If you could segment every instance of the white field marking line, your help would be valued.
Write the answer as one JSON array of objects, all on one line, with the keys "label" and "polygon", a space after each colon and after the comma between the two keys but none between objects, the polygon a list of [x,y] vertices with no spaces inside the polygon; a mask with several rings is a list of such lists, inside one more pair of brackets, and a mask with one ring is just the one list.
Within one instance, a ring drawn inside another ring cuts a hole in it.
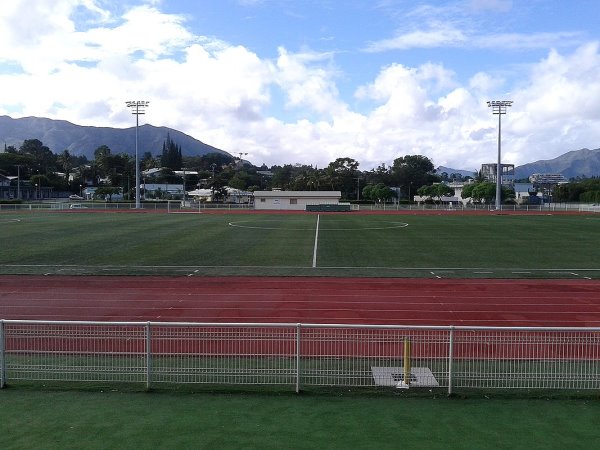
[{"label": "white field marking line", "polygon": [[[154,270],[165,269],[183,271],[189,273],[194,270],[209,269],[290,269],[299,270],[313,268],[308,266],[280,266],[266,265],[262,266],[250,265],[142,265],[87,265],[65,264],[0,264],[0,268],[40,268],[53,269],[56,271],[71,271],[92,270],[115,271],[136,269],[141,270]],[[320,266],[319,269],[338,270],[383,270],[400,271],[398,270],[413,272],[423,271],[432,272],[469,271],[475,274],[492,274],[497,272],[495,271],[464,267],[400,267],[378,266]],[[600,269],[587,268],[585,269],[565,269],[561,271],[558,269],[531,269],[531,273],[566,274],[572,275],[577,272],[584,272],[599,273]],[[501,272],[518,270],[519,269],[497,269]],[[588,279],[582,275],[578,274],[579,277]]]},{"label": "white field marking line", "polygon": [[[151,265],[85,265],[63,264],[0,264],[0,268],[51,268],[63,270],[64,268],[81,269],[96,269],[110,270],[135,269],[176,269],[190,272],[196,268],[206,269],[215,268],[275,268],[290,269],[305,268],[309,266],[283,266],[263,265],[259,266],[251,265]],[[408,270],[413,271],[438,269],[436,268],[423,268],[401,267],[369,266],[324,266],[321,268],[332,269],[379,269],[402,270]],[[471,269],[464,269],[458,268],[454,270],[473,270]],[[590,269],[593,270],[600,270],[600,269]]]},{"label": "white field marking line", "polygon": [[315,268],[317,267],[317,257],[318,241],[319,227],[320,219],[320,215],[317,215],[316,229],[315,234],[314,248],[313,253],[312,267]]},{"label": "white field marking line", "polygon": [[[186,271],[190,271],[199,268],[269,268],[296,269],[308,266],[278,266],[266,265],[262,266],[248,265],[85,265],[63,264],[0,264],[0,267],[11,268],[53,268],[57,270],[96,269],[108,270],[137,269],[143,269],[147,270],[156,269],[177,269]],[[495,273],[491,271],[478,270],[473,268],[462,268],[458,267],[450,268],[424,267],[406,267],[384,266],[321,266],[321,268],[328,269],[383,269],[396,270],[419,271],[435,271],[440,272],[463,271],[471,271],[474,273]],[[569,271],[551,271],[544,269],[535,269],[530,272],[546,272],[550,274],[574,274]],[[578,271],[585,272],[599,272],[600,269],[578,269]],[[508,271],[511,269],[498,269],[501,271]]]},{"label": "white field marking line", "polygon": [[[392,229],[405,228],[409,226],[409,223],[397,222],[387,222],[393,226],[370,227],[346,228],[322,228],[322,230],[329,231],[347,231],[370,230],[379,230]],[[281,229],[293,231],[303,231],[312,230],[312,228],[291,228],[275,226],[262,226],[240,225],[249,221],[237,221],[235,222],[229,222],[227,226],[242,228],[264,230],[279,230]]]},{"label": "white field marking line", "polygon": [[278,230],[283,229],[293,231],[301,231],[312,230],[312,228],[290,228],[276,227],[256,226],[240,225],[238,224],[243,222],[230,222],[229,221],[228,226],[233,227],[250,229],[267,230]]},{"label": "white field marking line", "polygon": [[591,280],[591,278],[574,272],[570,272],[570,274],[578,278],[582,278],[584,279]]}]

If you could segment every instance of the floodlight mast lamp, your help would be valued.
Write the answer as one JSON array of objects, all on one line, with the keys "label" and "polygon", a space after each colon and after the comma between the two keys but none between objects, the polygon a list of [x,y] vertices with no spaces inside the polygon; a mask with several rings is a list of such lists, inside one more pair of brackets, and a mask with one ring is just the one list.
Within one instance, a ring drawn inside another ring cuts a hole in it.
[{"label": "floodlight mast lamp", "polygon": [[135,199],[136,201],[135,206],[136,210],[141,208],[140,201],[140,181],[138,141],[139,115],[145,114],[145,108],[149,106],[149,101],[127,101],[126,103],[127,107],[131,108],[132,114],[136,116],[136,123],[135,146],[135,178],[136,176]]},{"label": "floodlight mast lamp", "polygon": [[494,115],[498,115],[499,119],[498,130],[498,153],[497,168],[496,191],[496,200],[495,204],[496,210],[501,210],[501,195],[502,177],[501,154],[501,116],[507,113],[507,108],[512,106],[513,101],[502,100],[504,101],[488,101],[487,105],[492,108],[492,112]]}]

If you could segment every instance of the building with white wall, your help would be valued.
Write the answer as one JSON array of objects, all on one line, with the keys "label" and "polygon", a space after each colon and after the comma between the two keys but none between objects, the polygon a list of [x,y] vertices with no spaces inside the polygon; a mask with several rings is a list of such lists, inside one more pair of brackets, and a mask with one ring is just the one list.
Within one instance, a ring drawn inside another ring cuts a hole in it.
[{"label": "building with white wall", "polygon": [[[514,183],[515,175],[515,168],[514,164],[501,164],[501,179],[503,185],[511,185]],[[497,179],[497,163],[492,163],[488,164],[481,164],[481,174],[485,180],[492,183],[496,183]]]},{"label": "building with white wall", "polygon": [[539,173],[535,173],[529,176],[529,181],[534,184],[553,185],[566,183],[569,181],[561,174],[555,174],[545,173],[543,174]]},{"label": "building with white wall", "polygon": [[260,210],[306,210],[306,205],[338,205],[341,198],[341,191],[254,191],[254,199],[255,209]]}]

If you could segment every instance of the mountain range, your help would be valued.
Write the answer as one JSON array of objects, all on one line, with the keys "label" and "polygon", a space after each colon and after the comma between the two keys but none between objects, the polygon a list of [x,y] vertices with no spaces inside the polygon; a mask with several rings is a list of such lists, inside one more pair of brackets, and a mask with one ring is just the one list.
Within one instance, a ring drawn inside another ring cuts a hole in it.
[{"label": "mountain range", "polygon": [[[38,139],[55,153],[60,153],[66,149],[74,156],[84,155],[89,159],[94,159],[94,150],[103,145],[108,146],[113,153],[135,154],[135,127],[122,129],[118,128],[85,126],[76,125],[67,121],[33,117],[29,117],[14,119],[8,116],[0,116],[0,144],[13,145],[18,148],[26,139]],[[578,177],[600,177],[600,149],[590,150],[585,148],[580,150],[570,151],[552,160],[542,160],[515,167],[515,179],[528,178],[532,173],[556,173],[564,175],[568,179]],[[182,148],[183,156],[200,156],[215,152],[231,156],[228,152],[209,145],[177,130],[165,127],[157,127],[147,124],[139,126],[138,142],[140,156],[146,151],[158,156],[162,151],[162,147],[168,135]],[[466,176],[472,176],[476,170],[455,169],[441,166],[436,169],[438,174],[445,172],[449,175],[456,173]]]},{"label": "mountain range", "polygon": [[[67,121],[33,117],[29,117],[14,119],[8,116],[0,116],[0,143],[7,145],[13,145],[18,149],[26,139],[38,139],[55,153],[60,153],[66,149],[74,156],[80,156],[85,155],[89,160],[94,159],[94,151],[99,147],[106,144],[114,154],[121,153],[135,154],[135,127],[121,129],[117,128],[84,126],[76,125]],[[168,135],[177,144],[182,148],[182,154],[186,156],[201,156],[213,152],[229,155],[227,152],[204,143],[188,135],[174,129],[145,124],[138,127],[138,150],[141,157],[146,151],[158,156],[162,151],[162,147]]]},{"label": "mountain range", "polygon": [[579,177],[596,177],[600,176],[600,148],[592,150],[586,148],[575,151],[571,151],[551,160],[542,160],[515,167],[515,179],[526,178],[534,173],[556,173],[561,174],[568,179]]},{"label": "mountain range", "polygon": [[[600,149],[592,150],[585,148],[580,150],[570,151],[551,160],[540,160],[515,167],[515,179],[524,179],[535,173],[543,173],[561,174],[567,179],[579,177],[586,178],[600,176]],[[441,166],[436,169],[437,174],[447,173],[449,175],[456,173],[465,176],[473,176],[475,171],[456,169]]]}]

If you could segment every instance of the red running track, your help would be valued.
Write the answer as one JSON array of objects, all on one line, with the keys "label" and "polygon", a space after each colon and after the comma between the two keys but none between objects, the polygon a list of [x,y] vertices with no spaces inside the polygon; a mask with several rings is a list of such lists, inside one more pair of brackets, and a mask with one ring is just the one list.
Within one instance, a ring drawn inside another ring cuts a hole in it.
[{"label": "red running track", "polygon": [[563,326],[600,327],[600,280],[534,280],[353,278],[153,277],[0,276],[0,319],[124,321],[247,322],[282,322],[417,325],[516,326]]}]

